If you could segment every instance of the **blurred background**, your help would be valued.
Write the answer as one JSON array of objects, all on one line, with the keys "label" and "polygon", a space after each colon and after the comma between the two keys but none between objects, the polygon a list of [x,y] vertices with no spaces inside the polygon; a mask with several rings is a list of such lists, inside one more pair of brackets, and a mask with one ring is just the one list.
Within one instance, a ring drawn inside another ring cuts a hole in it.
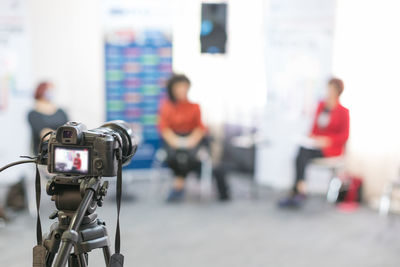
[{"label": "blurred background", "polygon": [[[400,83],[398,72],[400,68],[399,2],[390,0],[254,0],[249,1],[119,0],[57,0],[0,0],[0,167],[16,160],[22,155],[33,155],[32,145],[35,125],[48,123],[51,116],[58,114],[54,122],[78,121],[86,124],[89,129],[96,128],[106,121],[120,119],[127,121],[140,139],[139,148],[131,164],[124,168],[122,222],[122,252],[127,266],[322,266],[397,266],[400,246],[399,201],[397,189],[400,184],[400,126],[397,122],[400,114]],[[160,125],[161,105],[169,99],[167,83],[174,73],[183,74],[190,80],[188,98],[199,105],[207,143],[206,155],[198,159],[201,171],[190,172],[184,183],[185,193],[178,203],[166,202],[176,186],[165,149],[166,139]],[[311,161],[306,170],[307,200],[295,209],[280,209],[276,203],[291,190],[296,169],[294,164],[299,146],[312,127],[318,103],[325,98],[328,82],[334,76],[345,82],[340,103],[350,111],[350,134],[343,153],[332,161]],[[27,266],[31,264],[31,248],[35,243],[34,167],[21,165],[0,173],[0,266]],[[113,245],[116,216],[114,178],[109,178],[110,189],[104,205],[96,211],[107,223]],[[44,169],[41,215],[45,233],[53,222],[47,218],[56,208],[44,190],[47,181]],[[102,266],[102,258],[97,251],[89,255],[89,266]],[[228,190],[221,195],[221,179]]]}]

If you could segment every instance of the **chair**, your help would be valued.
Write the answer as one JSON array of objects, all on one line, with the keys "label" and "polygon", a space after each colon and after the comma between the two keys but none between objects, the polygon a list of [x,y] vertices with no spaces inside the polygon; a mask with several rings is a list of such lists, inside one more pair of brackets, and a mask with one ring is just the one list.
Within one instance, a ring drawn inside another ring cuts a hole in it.
[{"label": "chair", "polygon": [[251,185],[251,197],[254,199],[258,199],[259,196],[258,191],[258,186],[257,182],[255,178],[255,167],[256,147],[258,143],[255,137],[255,133],[248,134],[242,134],[231,138],[227,140],[227,144],[224,145],[224,151],[222,161],[224,161],[231,165],[231,170],[238,173],[242,175],[249,176]]},{"label": "chair", "polygon": [[230,172],[237,173],[244,177],[249,178],[251,185],[250,194],[252,199],[258,199],[258,184],[255,178],[255,166],[256,148],[257,146],[266,142],[266,140],[259,137],[257,133],[257,129],[253,127],[245,127],[241,125],[229,124],[225,124],[223,129],[224,133],[224,138],[222,144],[222,150],[221,163],[223,163]]},{"label": "chair", "polygon": [[400,178],[396,180],[386,183],[385,187],[384,185],[384,190],[382,195],[381,198],[379,206],[379,214],[382,216],[387,216],[390,212],[394,189],[399,188],[400,188]]},{"label": "chair", "polygon": [[330,180],[326,196],[327,201],[330,203],[334,203],[337,201],[342,183],[341,179],[338,176],[339,172],[343,169],[344,165],[344,156],[339,156],[335,157],[317,158],[311,161],[311,165],[312,165],[324,168],[329,170],[331,174],[330,175]]}]

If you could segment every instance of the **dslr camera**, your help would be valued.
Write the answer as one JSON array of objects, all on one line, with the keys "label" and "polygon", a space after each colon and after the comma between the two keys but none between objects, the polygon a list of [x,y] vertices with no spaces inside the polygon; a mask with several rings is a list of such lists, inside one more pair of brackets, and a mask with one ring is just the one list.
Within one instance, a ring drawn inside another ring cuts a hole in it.
[{"label": "dslr camera", "polygon": [[127,123],[123,121],[110,121],[96,129],[88,130],[84,124],[75,122],[69,122],[59,128],[50,135],[47,148],[47,169],[51,173],[70,175],[81,175],[91,177],[111,177],[117,175],[118,163],[118,149],[121,148],[122,165],[128,164],[136,151],[137,145],[131,129]]}]

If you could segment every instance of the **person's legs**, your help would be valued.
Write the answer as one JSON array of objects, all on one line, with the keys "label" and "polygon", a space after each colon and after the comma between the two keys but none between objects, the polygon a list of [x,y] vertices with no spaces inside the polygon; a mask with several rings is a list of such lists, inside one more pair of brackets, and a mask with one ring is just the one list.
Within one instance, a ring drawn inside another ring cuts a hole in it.
[{"label": "person's legs", "polygon": [[184,177],[182,176],[175,176],[174,178],[173,187],[170,192],[166,200],[168,202],[177,202],[182,200],[184,196]]},{"label": "person's legs", "polygon": [[296,163],[295,165],[296,169],[295,180],[292,191],[291,195],[288,197],[278,202],[281,207],[298,207],[304,202],[306,193],[306,189],[304,179],[305,171],[308,164],[312,159],[317,158],[323,157],[322,151],[317,149],[308,149],[300,147],[298,154],[296,158]]},{"label": "person's legs", "polygon": [[167,163],[169,167],[173,170],[175,178],[174,179],[173,187],[167,201],[172,201],[181,200],[183,197],[185,179],[189,172],[201,172],[201,162],[199,159],[198,154],[201,144],[198,145],[198,146],[191,149],[184,149],[177,150],[167,146],[166,148],[167,154]]},{"label": "person's legs", "polygon": [[182,200],[184,196],[184,184],[185,176],[183,176],[180,174],[176,174],[176,171],[175,174],[172,188],[167,198],[167,201],[170,202],[174,202]]},{"label": "person's legs", "polygon": [[167,163],[168,167],[172,170],[174,174],[174,178],[172,188],[167,198],[167,201],[170,202],[178,201],[182,199],[183,199],[184,193],[184,182],[186,175],[185,171],[182,168],[182,155],[176,150],[168,146],[164,146],[167,153]]},{"label": "person's legs", "polygon": [[228,169],[223,163],[213,169],[213,175],[215,178],[217,186],[219,197],[219,199],[223,201],[231,199],[230,198],[230,193],[229,186],[226,181],[226,174]]},{"label": "person's legs", "polygon": [[308,164],[312,159],[317,158],[323,157],[322,151],[318,149],[308,149],[301,147],[300,148],[298,154],[296,158],[296,167],[295,182],[293,188],[293,192],[296,193],[305,194],[306,192],[305,184],[304,179],[305,170]]},{"label": "person's legs", "polygon": [[185,177],[180,175],[175,175],[173,184],[173,188],[177,190],[183,190],[184,186],[184,183]]}]

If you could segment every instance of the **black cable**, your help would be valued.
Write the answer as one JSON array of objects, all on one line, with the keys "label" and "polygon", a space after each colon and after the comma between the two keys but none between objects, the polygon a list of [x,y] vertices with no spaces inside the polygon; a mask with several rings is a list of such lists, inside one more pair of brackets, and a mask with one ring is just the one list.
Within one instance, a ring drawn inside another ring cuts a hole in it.
[{"label": "black cable", "polygon": [[[10,167],[22,164],[29,163],[37,163],[40,158],[41,157],[34,157],[24,156],[20,156],[23,158],[28,158],[31,160],[25,160],[13,162],[4,166],[1,169],[0,167],[0,172],[4,171],[5,170]],[[54,133],[51,131],[47,133],[41,138],[41,140],[39,146],[39,156],[42,156],[42,147],[43,141],[46,137],[52,133]]]},{"label": "black cable", "polygon": [[21,164],[30,163],[36,163],[36,160],[21,160],[23,161],[19,161],[13,162],[4,166],[5,167],[0,168],[0,172],[4,171],[5,170],[10,167]]},{"label": "black cable", "polygon": [[51,132],[47,132],[41,139],[39,143],[39,149],[38,147],[39,155],[43,154],[42,153],[43,146],[42,148],[42,146],[44,141],[45,141],[44,139],[49,135],[53,133],[53,131],[49,131]]}]

